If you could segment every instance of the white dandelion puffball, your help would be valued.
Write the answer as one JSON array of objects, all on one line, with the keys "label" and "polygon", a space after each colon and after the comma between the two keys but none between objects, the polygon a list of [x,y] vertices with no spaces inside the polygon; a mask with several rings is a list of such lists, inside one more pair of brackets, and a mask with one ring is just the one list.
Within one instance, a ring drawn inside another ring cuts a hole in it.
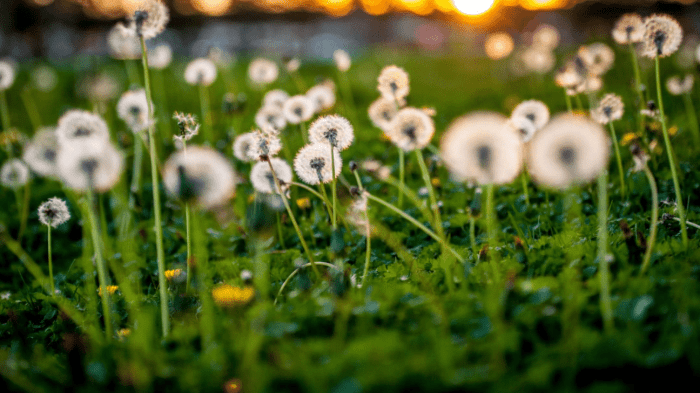
[{"label": "white dandelion puffball", "polygon": [[135,12],[129,17],[129,28],[136,36],[145,38],[145,40],[153,38],[164,31],[165,27],[169,20],[169,11],[165,4],[158,0],[143,0],[137,8]]},{"label": "white dandelion puffball", "polygon": [[351,59],[348,53],[341,49],[337,49],[333,54],[333,58],[336,65],[338,69],[342,72],[347,72],[351,66]]},{"label": "white dandelion puffball", "polygon": [[581,85],[576,88],[577,92],[581,92],[592,93],[597,92],[601,90],[603,86],[603,81],[601,77],[591,74],[585,80]]},{"label": "white dandelion puffball", "polygon": [[167,44],[161,44],[148,51],[148,62],[149,68],[160,70],[167,68],[170,64],[172,60],[172,51],[171,47]]},{"label": "white dandelion puffball", "polygon": [[581,84],[585,79],[585,74],[588,74],[581,61],[581,67],[577,67],[575,61],[569,61],[565,66],[558,70],[555,74],[555,83],[560,87],[567,89],[571,89]]},{"label": "white dandelion puffball", "polygon": [[141,47],[138,39],[123,23],[119,22],[110,31],[107,37],[107,41],[110,51],[110,53],[114,58],[122,60],[133,59],[139,59],[141,56]]},{"label": "white dandelion puffball", "polygon": [[164,166],[163,175],[163,180],[166,189],[170,196],[186,202],[194,201],[203,209],[210,209],[222,206],[234,196],[235,190],[235,175],[232,167],[228,160],[220,153],[207,147],[193,146],[184,151],[177,152],[171,155]]},{"label": "white dandelion puffball", "polygon": [[0,170],[0,182],[3,186],[14,189],[24,186],[30,180],[30,171],[26,164],[22,160],[16,159],[8,159],[2,166]]},{"label": "white dandelion puffball", "polygon": [[52,197],[40,205],[38,209],[39,221],[44,225],[56,228],[69,220],[71,216],[65,201],[56,197]]},{"label": "white dandelion puffball", "polygon": [[[149,103],[144,89],[138,89],[140,90],[128,91],[123,94],[117,104],[117,114],[129,127],[133,132],[137,133],[147,129],[154,121],[150,113]],[[152,108],[152,102],[150,105]]]},{"label": "white dandelion puffball", "polygon": [[194,136],[198,135],[200,126],[197,122],[195,116],[191,114],[188,114],[175,112],[173,118],[177,121],[178,129],[178,133],[172,137],[183,146],[185,146],[185,142],[191,140]]},{"label": "white dandelion puffball", "polygon": [[564,114],[556,116],[544,129],[539,131],[528,145],[527,162],[529,172],[535,182],[545,186],[557,189],[565,189],[571,185],[587,183],[596,178],[607,167],[609,156],[609,138],[601,125],[582,115]]},{"label": "white dandelion puffball", "polygon": [[[314,143],[302,147],[297,154],[294,161],[294,169],[297,175],[301,180],[310,185],[315,185],[323,183],[328,183],[340,175],[342,168],[342,159],[337,149],[332,149],[331,145],[324,143]],[[333,159],[331,156],[331,150],[333,150]],[[332,171],[332,165],[334,170]]]},{"label": "white dandelion puffball", "polygon": [[277,64],[270,60],[263,58],[256,58],[250,64],[248,70],[248,76],[253,83],[257,85],[267,85],[272,83],[278,79],[279,71]]},{"label": "white dandelion puffball", "polygon": [[218,66],[222,68],[228,68],[233,65],[236,61],[236,57],[231,53],[221,48],[215,46],[208,49],[207,57],[212,61]]},{"label": "white dandelion puffball", "polygon": [[666,81],[666,86],[668,91],[673,95],[681,95],[692,91],[694,84],[694,78],[692,74],[688,74],[682,79],[678,76],[674,76],[670,78]]},{"label": "white dandelion puffball", "polygon": [[614,64],[615,54],[611,48],[602,43],[594,43],[580,48],[578,54],[590,74],[601,76],[610,70]]},{"label": "white dandelion puffball", "polygon": [[430,143],[435,131],[435,127],[432,118],[424,111],[420,109],[409,107],[398,111],[392,120],[386,133],[390,140],[401,149],[408,152],[426,147]]},{"label": "white dandelion puffball", "polygon": [[554,27],[550,25],[546,24],[540,24],[537,28],[533,34],[532,45],[536,47],[549,51],[553,51],[559,45],[560,39],[560,34],[558,30]]},{"label": "white dandelion puffball", "polygon": [[191,85],[197,85],[210,86],[215,80],[217,76],[217,69],[215,64],[207,58],[199,58],[190,62],[185,69],[184,77],[186,82]]},{"label": "white dandelion puffball", "polygon": [[90,189],[96,192],[105,192],[111,189],[119,180],[123,170],[124,158],[122,154],[113,147],[111,143],[99,142],[93,138],[84,142],[62,145],[57,158],[58,173],[66,186],[76,191],[86,191]]},{"label": "white dandelion puffball", "polygon": [[616,23],[612,33],[613,38],[617,43],[622,45],[632,43],[638,43],[643,41],[645,29],[644,26],[644,20],[637,14],[631,13],[629,14],[625,14],[620,17]]},{"label": "white dandelion puffball", "polygon": [[253,132],[249,132],[237,136],[234,141],[233,146],[233,153],[236,158],[241,161],[245,162],[256,161],[249,153],[252,145],[255,143],[255,137]]},{"label": "white dandelion puffball", "polygon": [[655,14],[645,19],[643,46],[642,54],[647,57],[651,58],[660,57],[666,57],[676,52],[680,47],[683,37],[683,32],[681,27],[675,19],[669,15]]},{"label": "white dandelion puffball", "polygon": [[298,124],[310,120],[314,114],[314,104],[304,95],[297,95],[288,99],[283,106],[283,113],[288,123],[293,124]]},{"label": "white dandelion puffball", "polygon": [[248,152],[250,159],[264,161],[278,154],[281,149],[281,141],[276,131],[267,129],[254,131],[253,134],[252,143],[250,146]]},{"label": "white dandelion puffball", "polygon": [[382,95],[386,98],[400,103],[409,93],[410,89],[408,74],[403,69],[393,65],[384,68],[381,72],[378,78],[378,86],[377,88]]},{"label": "white dandelion puffball", "polygon": [[252,184],[256,191],[258,192],[267,194],[280,193],[275,183],[273,174],[270,168],[271,163],[275,174],[283,189],[285,184],[291,183],[293,176],[292,169],[286,161],[278,158],[272,158],[269,163],[267,162],[259,162],[254,165],[251,171],[250,178]]},{"label": "white dandelion puffball", "polygon": [[352,125],[346,118],[336,115],[327,115],[319,118],[312,123],[309,129],[309,139],[311,143],[328,143],[340,151],[347,149],[352,143],[354,139],[354,131]]},{"label": "white dandelion puffball", "polygon": [[256,113],[255,120],[256,125],[262,129],[271,129],[277,131],[283,130],[286,126],[287,120],[282,108],[276,105],[265,105]]},{"label": "white dandelion puffball", "polygon": [[700,45],[698,45],[695,52],[695,58],[698,63],[700,63]]},{"label": "white dandelion puffball", "polygon": [[334,89],[329,86],[325,84],[320,84],[311,88],[306,92],[306,96],[314,105],[314,112],[319,113],[331,109],[335,105],[336,99],[335,93]]},{"label": "white dandelion puffball", "polygon": [[290,73],[294,73],[297,72],[301,65],[301,61],[297,58],[292,58],[292,59],[288,61],[285,65],[286,70]]},{"label": "white dandelion puffball", "polygon": [[263,106],[276,106],[282,108],[284,104],[290,97],[288,93],[283,90],[279,89],[275,89],[267,92],[263,98]]},{"label": "white dandelion puffball", "polygon": [[100,102],[107,102],[117,97],[120,91],[120,85],[111,75],[104,73],[93,78],[89,78],[86,84],[88,97],[93,101]]},{"label": "white dandelion puffball", "polygon": [[550,72],[554,67],[556,63],[556,59],[553,53],[549,50],[542,49],[538,47],[532,47],[525,50],[522,54],[522,62],[529,71],[540,74],[545,74]]},{"label": "white dandelion puffball", "polygon": [[8,90],[13,84],[15,79],[15,70],[12,64],[6,61],[0,61],[0,91]]},{"label": "white dandelion puffball", "polygon": [[529,142],[537,131],[538,129],[531,119],[523,116],[512,116],[509,120],[509,124],[518,131],[522,138],[522,141],[525,143]]},{"label": "white dandelion puffball", "polygon": [[511,114],[511,118],[525,117],[535,125],[536,129],[540,129],[546,125],[550,118],[550,113],[546,104],[538,100],[528,100],[521,103],[515,107]]},{"label": "white dandelion puffball", "polygon": [[44,92],[50,92],[57,86],[58,82],[58,75],[56,71],[51,67],[47,65],[39,65],[34,68],[30,76],[32,84],[37,90]]},{"label": "white dandelion puffball", "polygon": [[375,126],[385,131],[389,129],[392,121],[398,111],[396,103],[392,100],[387,99],[383,97],[380,97],[371,104],[368,109],[368,114],[370,119]]},{"label": "white dandelion puffball", "polygon": [[491,112],[476,112],[455,120],[448,128],[441,142],[441,157],[449,170],[456,179],[481,184],[504,184],[512,182],[518,175],[522,169],[524,156],[521,137],[516,129],[508,124],[508,120],[505,116]]},{"label": "white dandelion puffball", "polygon": [[30,142],[25,145],[22,158],[25,163],[30,167],[32,171],[41,176],[57,176],[56,160],[59,148],[57,137],[54,128],[39,129]]},{"label": "white dandelion puffball", "polygon": [[593,110],[592,117],[594,120],[602,124],[607,124],[613,121],[621,119],[624,113],[624,105],[621,97],[615,94],[607,94],[602,98],[597,107]]},{"label": "white dandelion puffball", "polygon": [[86,141],[95,141],[98,143],[106,144],[109,140],[109,131],[106,122],[98,115],[87,111],[74,109],[68,111],[59,118],[56,130],[57,137],[59,144],[63,147],[77,142]]}]

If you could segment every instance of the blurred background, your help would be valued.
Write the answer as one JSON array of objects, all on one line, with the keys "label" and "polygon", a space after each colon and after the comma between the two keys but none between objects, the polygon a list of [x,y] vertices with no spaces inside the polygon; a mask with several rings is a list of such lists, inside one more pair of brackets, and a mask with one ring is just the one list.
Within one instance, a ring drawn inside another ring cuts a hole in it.
[{"label": "blurred background", "polygon": [[[168,42],[178,54],[202,57],[211,46],[239,54],[252,53],[266,53],[277,57],[294,56],[313,59],[330,59],[335,49],[345,49],[353,55],[375,45],[414,47],[440,53],[458,48],[463,51],[483,46],[483,34],[496,31],[505,31],[521,40],[527,40],[529,33],[542,23],[552,25],[560,31],[563,43],[576,43],[592,37],[608,35],[614,21],[624,12],[635,11],[645,15],[655,12],[664,12],[677,16],[686,30],[698,31],[700,27],[700,6],[696,1],[684,0],[661,2],[642,0],[609,0],[597,1],[575,0],[165,0],[171,11],[171,21],[166,32],[157,39]],[[122,20],[138,6],[140,0],[0,0],[0,57],[12,57],[19,60],[35,57],[46,57],[52,60],[60,60],[79,55],[97,55],[107,53],[106,33],[117,21]]]}]

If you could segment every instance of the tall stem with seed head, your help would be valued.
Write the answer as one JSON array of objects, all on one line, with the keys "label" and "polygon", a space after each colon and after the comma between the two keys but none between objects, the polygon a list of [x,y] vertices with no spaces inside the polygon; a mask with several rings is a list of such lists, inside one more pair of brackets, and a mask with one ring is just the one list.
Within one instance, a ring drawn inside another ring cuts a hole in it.
[{"label": "tall stem with seed head", "polygon": [[614,126],[612,121],[610,121],[609,126],[615,152],[620,181],[621,187],[621,194],[624,199],[625,196],[625,182],[624,171],[622,163],[618,140]]},{"label": "tall stem with seed head", "polygon": [[53,275],[52,257],[51,232],[51,225],[47,225],[48,231],[48,261],[49,273],[51,293],[51,296],[55,296],[55,287]]},{"label": "tall stem with seed head", "polygon": [[106,334],[106,340],[110,341],[113,333],[111,323],[110,302],[109,293],[107,289],[107,276],[106,267],[102,255],[102,245],[100,239],[94,203],[94,198],[92,189],[88,187],[87,200],[88,205],[87,209],[89,218],[91,234],[95,258],[95,264],[97,268],[101,297],[102,308]]},{"label": "tall stem with seed head", "polygon": [[644,274],[649,266],[657,233],[658,211],[658,207],[659,203],[658,198],[658,191],[656,182],[652,173],[647,164],[644,164],[644,172],[649,182],[652,194],[652,213],[650,231],[650,235],[647,242],[647,246],[641,270],[641,273]]},{"label": "tall stem with seed head", "polygon": [[333,231],[337,229],[337,224],[336,220],[337,212],[336,208],[337,198],[337,179],[335,173],[334,145],[329,143],[330,148],[331,160],[332,189],[332,214],[331,218]]}]

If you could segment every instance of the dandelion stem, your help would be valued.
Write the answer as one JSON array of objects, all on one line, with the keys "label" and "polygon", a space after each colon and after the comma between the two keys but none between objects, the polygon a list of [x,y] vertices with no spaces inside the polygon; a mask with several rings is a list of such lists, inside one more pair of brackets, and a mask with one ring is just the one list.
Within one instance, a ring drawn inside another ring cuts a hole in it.
[{"label": "dandelion stem", "polygon": [[[635,90],[638,95],[640,100],[639,105],[642,106],[644,105],[644,97],[641,88],[641,79],[639,65],[635,48],[634,43],[630,42],[629,45],[634,73],[635,81]],[[639,114],[641,120],[641,115]]]},{"label": "dandelion stem", "polygon": [[52,247],[51,242],[52,244],[51,235],[51,225],[47,225],[48,241],[47,239],[48,247],[48,259],[49,275],[51,292],[51,296],[55,296],[55,288],[53,275],[52,256]]},{"label": "dandelion stem", "polygon": [[573,108],[571,98],[567,92],[565,88],[564,91],[564,93],[568,111],[569,113],[573,113]]},{"label": "dandelion stem", "polygon": [[621,187],[621,193],[623,200],[625,196],[625,180],[624,171],[622,163],[618,140],[614,126],[612,120],[608,123],[615,151],[616,159],[619,175]]},{"label": "dandelion stem", "polygon": [[41,126],[42,123],[39,111],[34,101],[29,88],[27,87],[21,91],[20,96],[23,102],[31,123],[34,131],[38,130]]},{"label": "dandelion stem", "polygon": [[283,191],[278,178],[270,160],[268,159],[267,161],[274,179],[276,187],[279,192],[285,207],[299,238],[303,248],[309,260],[318,279],[322,279],[321,278],[320,272],[319,272],[313,257],[305,241],[294,215],[288,202],[286,196]]},{"label": "dandelion stem", "polygon": [[677,166],[667,127],[662,95],[660,72],[660,63],[658,55],[655,59],[655,67],[657,94],[660,118],[666,150],[670,165],[676,197],[678,213],[680,220],[683,246],[687,249],[688,245],[688,241],[685,212],[681,190],[677,172]]},{"label": "dandelion stem", "polygon": [[124,61],[128,80],[131,85],[140,85],[140,79],[138,75],[137,65],[135,60],[128,59]]},{"label": "dandelion stem", "polygon": [[598,255],[600,290],[600,305],[603,322],[606,333],[610,333],[614,327],[610,293],[610,274],[607,259],[608,236],[607,223],[608,206],[607,185],[607,171],[604,169],[598,177]]},{"label": "dandelion stem", "polygon": [[331,162],[332,187],[332,214],[331,219],[332,223],[332,227],[334,231],[337,229],[336,215],[337,215],[336,205],[337,201],[337,190],[336,192],[337,179],[335,173],[334,145],[329,143],[330,148]]},{"label": "dandelion stem", "polygon": [[[155,140],[155,132],[153,124],[150,124],[148,128],[151,168],[151,172],[152,188],[154,204],[154,213],[156,240],[157,258],[159,286],[162,332],[164,337],[168,336],[170,328],[170,324],[168,308],[167,282],[164,275],[165,267],[165,259],[163,245],[163,240],[161,216],[161,206],[159,185],[158,178],[157,155]],[[145,83],[145,87],[149,109],[149,113],[153,114],[152,101],[152,97],[150,85],[147,52],[144,38],[140,36]]]},{"label": "dandelion stem", "polygon": [[404,152],[402,148],[398,148],[399,154],[399,180],[401,187],[399,187],[398,203],[398,207],[402,209],[403,207],[403,197],[404,191],[403,191],[405,183],[405,174],[404,170],[405,166],[405,161]]},{"label": "dandelion stem", "polygon": [[524,170],[520,177],[521,179],[523,189],[523,193],[525,198],[526,204],[529,205],[530,204],[528,186],[528,181],[526,173],[525,174]]},{"label": "dandelion stem", "polygon": [[[187,266],[186,285],[186,293],[189,293],[190,288],[191,284],[191,266],[192,262],[191,247],[191,225],[190,210],[190,206],[188,202],[186,202],[185,205],[186,244],[187,250],[187,258],[186,262]],[[187,143],[185,139],[182,139],[183,147],[183,153],[186,157],[187,151]]]},{"label": "dandelion stem", "polygon": [[448,251],[453,255],[461,262],[463,262],[462,256],[453,249],[447,245],[445,241],[432,231],[415,219],[401,210],[389,203],[368,193],[367,198],[383,205],[396,213],[420,229],[430,237],[439,242]]},{"label": "dandelion stem", "polygon": [[658,211],[658,207],[659,203],[658,198],[658,191],[656,182],[652,173],[647,164],[644,164],[644,172],[649,182],[652,195],[652,211],[650,233],[644,258],[641,270],[641,274],[645,273],[649,266],[657,233]]},{"label": "dandelion stem", "polygon": [[206,140],[214,145],[215,140],[213,135],[211,114],[210,107],[210,102],[208,88],[200,83],[198,87],[199,91],[201,110],[203,134]]},{"label": "dandelion stem", "polygon": [[581,99],[580,94],[576,94],[575,97],[576,102],[577,106],[577,109],[581,112],[583,112],[584,109],[583,108],[582,100]]},{"label": "dandelion stem", "polygon": [[[0,119],[2,123],[2,131],[8,132],[10,128],[10,117],[8,108],[7,103],[5,90],[0,90]],[[11,144],[7,143],[5,147],[8,157],[12,157],[12,149]]]},{"label": "dandelion stem", "polygon": [[700,126],[698,123],[698,119],[690,92],[686,92],[688,93],[683,94],[684,98],[686,112],[693,132],[693,137],[696,145],[700,145]]},{"label": "dandelion stem", "polygon": [[469,229],[470,243],[474,259],[478,258],[477,257],[478,252],[476,243],[475,218],[475,217],[470,211],[469,216]]},{"label": "dandelion stem", "polygon": [[301,266],[296,269],[287,277],[278,291],[273,304],[276,305],[279,297],[288,284],[291,280],[301,269],[309,267],[313,267],[317,265],[323,266],[334,269],[339,270],[335,265],[325,262],[317,262],[313,263],[308,263]]},{"label": "dandelion stem", "polygon": [[[132,180],[130,190],[132,194],[140,194],[141,182],[142,167],[143,155],[143,146],[142,141],[138,140],[143,137],[137,132],[134,136],[134,150],[133,171]],[[133,208],[133,203],[131,207]]]},{"label": "dandelion stem", "polygon": [[498,254],[496,250],[498,243],[498,231],[495,214],[494,197],[494,185],[489,183],[486,187],[486,191],[485,196],[486,200],[484,205],[486,210],[486,223],[489,248],[491,257],[489,257],[494,276],[494,282],[498,281],[500,276],[499,270],[497,265],[498,261]]},{"label": "dandelion stem", "polygon": [[304,144],[308,144],[308,138],[306,129],[306,125],[304,121],[301,121],[299,124],[300,130],[304,143]]},{"label": "dandelion stem", "polygon": [[102,255],[101,245],[97,219],[96,217],[94,195],[92,189],[88,187],[87,198],[87,209],[89,218],[91,234],[95,258],[95,262],[97,269],[100,288],[102,308],[106,334],[106,340],[110,341],[113,333],[111,324],[110,303],[109,293],[107,289],[107,276],[105,264]]},{"label": "dandelion stem", "polygon": [[278,239],[282,248],[282,249],[286,249],[286,246],[285,246],[280,217],[280,215],[278,211],[276,214],[276,220],[278,235]]},{"label": "dandelion stem", "polygon": [[30,199],[31,187],[31,182],[27,182],[24,186],[23,198],[21,208],[21,215],[20,226],[17,241],[21,242],[21,240],[26,229],[29,212]]}]

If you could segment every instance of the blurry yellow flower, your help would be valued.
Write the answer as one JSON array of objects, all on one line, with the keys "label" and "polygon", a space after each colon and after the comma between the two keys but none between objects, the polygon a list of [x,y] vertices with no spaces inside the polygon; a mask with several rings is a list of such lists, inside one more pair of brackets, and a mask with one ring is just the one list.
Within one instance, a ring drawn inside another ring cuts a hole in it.
[{"label": "blurry yellow flower", "polygon": [[248,198],[248,203],[253,203],[255,198],[255,195],[250,195]]},{"label": "blurry yellow flower", "polygon": [[299,198],[301,199],[297,199],[296,202],[297,206],[301,209],[307,209],[311,207],[310,199],[308,198]]},{"label": "blurry yellow flower", "polygon": [[26,135],[25,135],[16,128],[12,128],[6,131],[0,132],[0,145],[5,146],[15,143],[21,143],[27,139]]},{"label": "blurry yellow flower", "polygon": [[[110,295],[112,295],[118,290],[118,286],[114,285],[111,285],[106,287],[107,291]],[[98,288],[98,295],[101,296],[102,296],[102,287]]]},{"label": "blurry yellow flower", "polygon": [[227,284],[222,284],[212,290],[212,296],[216,304],[222,307],[231,307],[237,305],[245,305],[251,301],[255,294],[254,287],[249,287],[241,288],[232,286]]},{"label": "blurry yellow flower", "polygon": [[119,339],[123,339],[128,336],[130,335],[131,331],[129,328],[122,328],[117,331],[117,335]]},{"label": "blurry yellow flower", "polygon": [[441,186],[441,182],[439,178],[432,178],[431,181],[432,186],[435,187],[439,187]]},{"label": "blurry yellow flower", "polygon": [[165,276],[168,281],[172,281],[174,278],[178,278],[183,273],[182,269],[173,269],[169,270],[166,270],[164,273]]},{"label": "blurry yellow flower", "polygon": [[624,146],[628,145],[629,144],[638,138],[638,136],[634,133],[631,132],[624,134],[622,138],[620,143]]},{"label": "blurry yellow flower", "polygon": [[242,385],[241,380],[235,378],[227,381],[224,386],[224,391],[227,393],[237,393],[241,391]]},{"label": "blurry yellow flower", "polygon": [[668,131],[670,136],[674,136],[676,135],[678,131],[678,127],[676,126],[670,127]]}]

